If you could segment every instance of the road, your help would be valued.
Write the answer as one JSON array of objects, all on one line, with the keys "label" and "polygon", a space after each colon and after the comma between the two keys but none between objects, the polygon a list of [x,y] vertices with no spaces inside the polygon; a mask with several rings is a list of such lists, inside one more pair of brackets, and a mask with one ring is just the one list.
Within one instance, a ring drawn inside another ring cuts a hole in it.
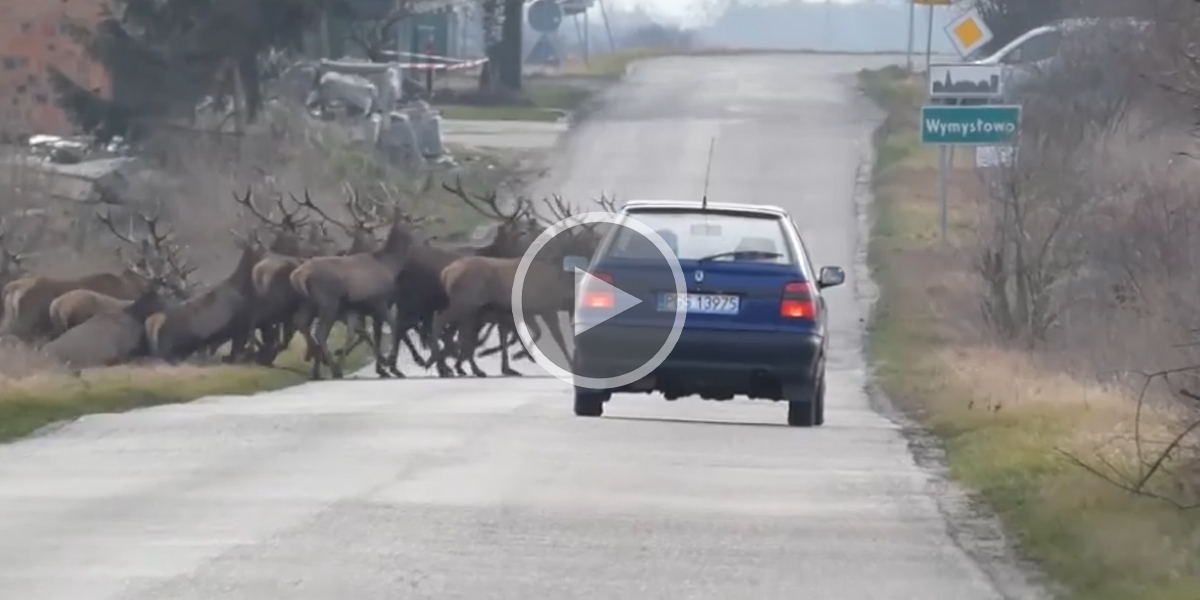
[{"label": "road", "polygon": [[710,138],[717,140],[708,196],[715,200],[777,203],[794,211],[818,263],[847,266],[848,285],[830,291],[834,354],[829,363],[827,425],[809,430],[784,427],[785,405],[764,402],[663,401],[660,397],[616,397],[602,420],[573,418],[567,385],[550,378],[322,382],[253,397],[225,397],[116,415],[91,416],[34,438],[0,447],[0,598],[51,600],[485,599],[853,599],[989,600],[1002,598],[996,561],[976,561],[947,507],[938,475],[918,465],[899,426],[875,411],[864,389],[861,292],[854,182],[877,114],[853,90],[853,71],[888,58],[791,55],[665,59],[643,64],[576,133],[546,185],[572,196],[615,191],[619,197],[701,197]]}]

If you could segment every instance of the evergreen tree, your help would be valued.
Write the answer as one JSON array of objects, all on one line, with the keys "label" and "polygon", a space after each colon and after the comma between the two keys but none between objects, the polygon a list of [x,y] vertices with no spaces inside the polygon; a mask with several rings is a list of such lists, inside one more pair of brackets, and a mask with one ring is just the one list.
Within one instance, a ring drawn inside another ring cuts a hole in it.
[{"label": "evergreen tree", "polygon": [[157,120],[189,117],[203,97],[233,98],[240,126],[255,117],[263,104],[258,57],[271,48],[298,48],[303,32],[318,21],[328,0],[114,0],[115,10],[104,14],[94,28],[69,23],[73,37],[80,42],[87,54],[106,68],[111,84],[111,98],[104,98],[95,91],[84,88],[56,69],[50,68],[49,78],[58,95],[59,103],[80,127],[103,142],[119,134],[133,141],[144,135]]}]

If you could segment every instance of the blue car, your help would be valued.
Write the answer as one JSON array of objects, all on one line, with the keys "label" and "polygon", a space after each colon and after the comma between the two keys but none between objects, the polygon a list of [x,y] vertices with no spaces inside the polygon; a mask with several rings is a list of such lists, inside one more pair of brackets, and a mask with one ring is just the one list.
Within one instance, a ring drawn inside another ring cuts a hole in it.
[{"label": "blue car", "polygon": [[[806,427],[824,423],[825,366],[827,346],[827,308],[821,290],[844,283],[844,270],[831,266],[815,271],[797,227],[786,210],[774,206],[703,202],[642,200],[628,202],[619,213],[623,219],[635,219],[656,232],[672,249],[687,284],[686,299],[678,299],[669,263],[656,250],[646,248],[648,240],[627,227],[609,228],[586,268],[594,281],[603,281],[641,301],[614,316],[594,316],[612,305],[611,299],[596,298],[596,285],[581,284],[576,297],[576,330],[572,372],[576,374],[574,409],[577,416],[599,417],[614,393],[661,393],[669,400],[691,396],[724,401],[737,396],[788,402],[788,425]],[[642,379],[607,390],[578,386],[580,373],[589,378],[614,377],[633,371],[646,362],[645,352],[630,351],[641,346],[661,347],[674,321],[679,301],[687,301],[684,324],[675,346],[659,366]],[[578,323],[589,320],[589,314],[602,322],[579,334]]]}]

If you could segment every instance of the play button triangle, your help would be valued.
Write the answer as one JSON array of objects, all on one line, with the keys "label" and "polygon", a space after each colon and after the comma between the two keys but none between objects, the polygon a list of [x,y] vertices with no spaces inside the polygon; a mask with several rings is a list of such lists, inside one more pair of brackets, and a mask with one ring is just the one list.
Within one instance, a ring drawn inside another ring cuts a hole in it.
[{"label": "play button triangle", "polygon": [[604,308],[594,307],[587,307],[587,321],[580,320],[580,310],[576,311],[573,325],[575,334],[580,334],[642,303],[640,299],[576,267],[575,274],[578,290],[582,291],[586,290],[590,294],[610,294],[614,299],[612,306]]}]

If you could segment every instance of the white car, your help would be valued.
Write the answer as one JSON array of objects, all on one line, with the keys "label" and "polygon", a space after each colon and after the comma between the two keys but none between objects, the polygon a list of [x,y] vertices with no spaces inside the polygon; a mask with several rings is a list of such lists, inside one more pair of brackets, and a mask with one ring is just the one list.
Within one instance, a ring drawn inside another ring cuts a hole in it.
[{"label": "white car", "polygon": [[1068,36],[1095,28],[1131,25],[1138,30],[1144,30],[1150,23],[1129,18],[1116,19],[1084,18],[1066,19],[1032,29],[1021,35],[990,55],[982,57],[968,57],[967,62],[973,64],[1001,64],[1004,81],[1005,96],[1011,98],[1019,93],[1020,89],[1034,79],[1036,75],[1054,66],[1055,61],[1062,55],[1063,43]]}]

